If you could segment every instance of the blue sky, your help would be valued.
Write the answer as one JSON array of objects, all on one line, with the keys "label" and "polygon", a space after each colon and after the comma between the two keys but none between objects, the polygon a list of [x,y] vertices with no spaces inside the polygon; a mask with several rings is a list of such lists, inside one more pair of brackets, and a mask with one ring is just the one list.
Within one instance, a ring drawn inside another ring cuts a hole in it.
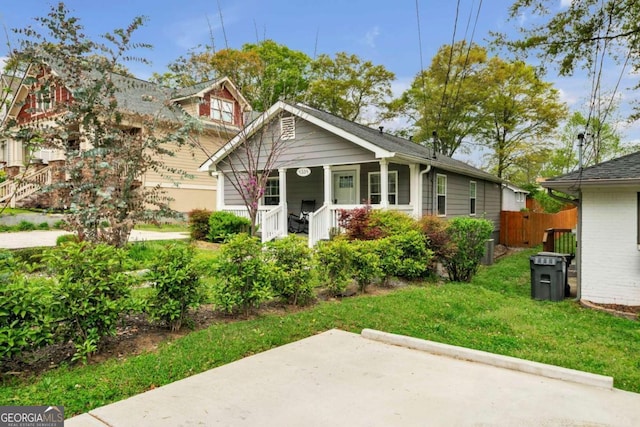
[{"label": "blue sky", "polygon": [[[151,43],[155,48],[143,54],[153,65],[129,64],[130,70],[139,77],[147,78],[154,72],[164,72],[168,63],[200,44],[210,44],[212,30],[215,47],[219,49],[227,46],[235,48],[267,38],[310,55],[324,53],[332,55],[340,51],[352,53],[385,67],[396,74],[394,92],[400,95],[420,70],[420,48],[418,36],[418,21],[415,0],[380,1],[376,0],[192,0],[185,1],[152,0],[67,0],[66,4],[75,16],[79,17],[90,35],[96,35],[127,25],[134,16],[143,15],[149,19],[138,35],[138,41]],[[504,31],[515,36],[517,27],[531,19],[524,16],[514,21],[507,21],[508,9],[513,0],[460,0],[455,40],[470,39],[473,31],[473,41],[485,46],[489,31]],[[439,47],[452,42],[457,2],[452,0],[418,0],[423,66],[427,67]],[[8,29],[34,24],[32,17],[46,15],[52,2],[47,0],[3,1],[0,7],[0,22]],[[545,79],[554,82],[571,108],[580,109],[589,95],[589,80],[582,76],[561,79],[549,74]],[[613,87],[620,71],[613,68],[604,72],[605,86]],[[640,140],[640,129],[626,128],[622,130],[627,139]],[[624,102],[628,101],[629,91],[621,90]],[[558,8],[562,7],[568,0],[558,0]],[[473,25],[480,4],[477,27]],[[0,56],[6,54],[6,45]]]}]

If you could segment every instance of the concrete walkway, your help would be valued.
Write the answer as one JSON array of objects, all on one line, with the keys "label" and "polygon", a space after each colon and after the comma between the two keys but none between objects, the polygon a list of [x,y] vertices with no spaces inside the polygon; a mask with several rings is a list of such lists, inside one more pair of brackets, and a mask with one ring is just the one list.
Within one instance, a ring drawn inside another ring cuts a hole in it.
[{"label": "concrete walkway", "polygon": [[361,335],[336,330],[332,330],[246,358],[66,420],[65,427],[183,426],[512,426],[640,426],[640,394],[613,389],[611,378],[522,360],[365,329]]},{"label": "concrete walkway", "polygon": [[[0,248],[9,249],[16,249],[32,247],[55,246],[57,237],[70,233],[66,231],[56,230],[50,230],[48,231],[8,232],[4,233],[0,233]],[[183,232],[166,232],[139,230],[133,230],[128,241],[166,240],[186,239],[189,238],[189,233]]]}]

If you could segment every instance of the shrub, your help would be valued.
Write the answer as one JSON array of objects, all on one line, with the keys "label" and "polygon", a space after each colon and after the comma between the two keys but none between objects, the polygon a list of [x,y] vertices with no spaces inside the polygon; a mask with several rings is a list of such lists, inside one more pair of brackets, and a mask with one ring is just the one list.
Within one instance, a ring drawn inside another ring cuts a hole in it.
[{"label": "shrub", "polygon": [[348,239],[353,240],[373,240],[382,237],[382,232],[379,228],[371,226],[370,221],[372,211],[371,206],[366,206],[349,210],[340,210],[338,220],[340,228],[343,228]]},{"label": "shrub", "polygon": [[313,300],[314,296],[313,290],[317,282],[311,251],[308,247],[305,239],[294,235],[290,235],[284,238],[272,241],[267,243],[265,256],[266,260],[265,267],[267,271],[272,288],[276,296],[281,298],[293,305],[306,304]]},{"label": "shrub", "polygon": [[404,233],[391,235],[385,239],[389,253],[381,253],[380,257],[384,259],[383,264],[386,268],[385,272],[387,275],[411,279],[419,278],[424,275],[433,257],[433,252],[427,248],[426,240],[423,234],[416,230],[411,230]]},{"label": "shrub", "polygon": [[490,220],[462,217],[457,217],[450,220],[447,230],[453,244],[453,248],[443,261],[444,266],[447,270],[450,280],[457,281],[469,282],[477,270],[484,253],[486,240],[490,237],[493,230],[493,225]]},{"label": "shrub", "polygon": [[60,302],[54,295],[54,282],[50,279],[39,277],[30,277],[19,274],[13,274],[0,280],[0,360],[6,360],[14,356],[18,356],[25,351],[31,351],[50,343],[54,340],[54,326],[59,314]]},{"label": "shrub", "polygon": [[151,314],[153,318],[165,322],[173,332],[180,329],[183,322],[187,317],[188,309],[197,307],[200,303],[202,298],[202,283],[200,279],[200,273],[194,262],[194,248],[189,246],[180,246],[173,244],[162,251],[150,269],[146,278],[151,281],[155,291],[151,299]]},{"label": "shrub", "polygon": [[17,229],[20,231],[31,231],[36,229],[36,226],[32,223],[28,221],[22,220],[22,222],[21,220],[17,226]]},{"label": "shrub", "polygon": [[49,230],[50,228],[48,222],[41,222],[41,223],[37,225],[37,229],[42,230]]},{"label": "shrub", "polygon": [[65,229],[66,225],[65,221],[61,220],[57,220],[52,226],[53,229]]},{"label": "shrub", "polygon": [[78,243],[79,241],[77,235],[73,234],[66,234],[59,236],[56,240],[56,246],[60,246],[67,243],[71,242],[72,243]]},{"label": "shrub", "polygon": [[316,247],[315,256],[319,267],[321,282],[333,296],[338,296],[343,294],[352,279],[354,268],[353,266],[354,252],[353,248],[348,241],[343,238],[336,238],[332,241],[320,241]]},{"label": "shrub", "polygon": [[212,242],[224,242],[229,236],[240,233],[247,232],[250,226],[250,221],[246,218],[240,217],[230,212],[222,211],[212,213],[209,219],[209,227],[208,240]]},{"label": "shrub", "polygon": [[375,250],[378,245],[379,240],[364,240],[350,243],[353,247],[353,274],[358,284],[359,292],[365,292],[367,286],[375,280],[380,278],[383,274],[379,257]]},{"label": "shrub", "polygon": [[43,255],[45,251],[50,248],[36,247],[31,248],[25,248],[14,250],[12,252],[17,261],[20,262],[32,264],[40,264]]},{"label": "shrub", "polygon": [[436,216],[430,215],[424,215],[419,222],[419,226],[427,240],[427,247],[434,253],[428,266],[431,271],[435,272],[436,268],[436,262],[442,262],[443,264],[445,259],[451,257],[455,248],[447,229],[448,223],[444,220]]},{"label": "shrub", "polygon": [[209,219],[213,211],[202,209],[194,209],[188,213],[188,221],[190,233],[191,238],[195,240],[206,240],[209,233]]},{"label": "shrub", "polygon": [[215,307],[231,314],[237,313],[239,309],[248,312],[251,307],[255,307],[272,298],[272,292],[263,267],[262,245],[259,240],[244,233],[241,233],[231,237],[221,248],[212,269],[215,275],[213,294],[213,302]]},{"label": "shrub", "polygon": [[84,360],[98,349],[101,339],[105,336],[116,334],[116,322],[131,288],[137,278],[124,272],[125,258],[125,251],[105,244],[91,245],[85,242],[75,243],[71,242],[47,251],[42,258],[59,283],[63,317],[66,321],[66,334],[73,343],[76,349],[74,360],[80,359]]},{"label": "shrub", "polygon": [[401,234],[414,230],[419,230],[419,226],[417,221],[409,215],[403,212],[394,210],[374,210],[370,213],[369,220],[370,227],[379,229],[383,238],[392,235]]}]

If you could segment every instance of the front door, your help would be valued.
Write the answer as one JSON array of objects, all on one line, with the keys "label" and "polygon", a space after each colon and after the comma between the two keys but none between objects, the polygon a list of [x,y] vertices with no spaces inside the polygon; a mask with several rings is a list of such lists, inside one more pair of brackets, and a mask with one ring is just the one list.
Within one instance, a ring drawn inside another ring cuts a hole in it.
[{"label": "front door", "polygon": [[354,170],[346,170],[342,171],[333,171],[333,198],[335,204],[357,204],[357,172]]}]

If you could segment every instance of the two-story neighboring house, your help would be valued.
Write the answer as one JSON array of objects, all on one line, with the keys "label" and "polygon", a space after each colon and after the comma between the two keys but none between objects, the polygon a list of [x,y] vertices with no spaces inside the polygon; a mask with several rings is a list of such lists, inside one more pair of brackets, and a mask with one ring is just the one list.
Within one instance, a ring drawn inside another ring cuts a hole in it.
[{"label": "two-story neighboring house", "polygon": [[[117,87],[116,98],[118,109],[124,113],[126,124],[131,132],[145,132],[144,119],[162,115],[167,102],[181,106],[184,111],[198,119],[203,130],[197,135],[198,147],[167,147],[176,155],[163,158],[166,168],[176,171],[169,174],[151,170],[140,177],[140,186],[163,188],[165,194],[172,199],[169,207],[180,212],[187,212],[194,209],[215,209],[216,191],[217,187],[208,172],[198,172],[198,166],[242,128],[251,110],[250,105],[229,79],[225,77],[176,90],[131,77],[114,74],[110,77]],[[56,167],[65,161],[65,152],[45,148],[28,152],[20,141],[6,140],[0,142],[0,169],[5,171],[9,179],[0,185],[0,203],[10,201],[12,205],[38,205],[43,208],[53,203],[46,198],[37,198],[38,187],[65,177],[55,173]],[[47,73],[58,73],[55,66],[31,66],[28,73],[36,77],[36,84],[15,84],[11,87],[12,99],[7,104],[7,118],[16,119],[19,124],[34,123],[52,124],[57,114],[63,114],[65,103],[73,102],[73,88],[54,85],[48,98],[37,89],[39,79],[46,78]],[[20,188],[13,187],[11,178],[19,175],[27,182]],[[81,151],[88,148],[82,139],[77,143]],[[165,120],[178,120],[175,115],[164,115]],[[189,177],[180,176],[179,170],[188,173]]]}]

